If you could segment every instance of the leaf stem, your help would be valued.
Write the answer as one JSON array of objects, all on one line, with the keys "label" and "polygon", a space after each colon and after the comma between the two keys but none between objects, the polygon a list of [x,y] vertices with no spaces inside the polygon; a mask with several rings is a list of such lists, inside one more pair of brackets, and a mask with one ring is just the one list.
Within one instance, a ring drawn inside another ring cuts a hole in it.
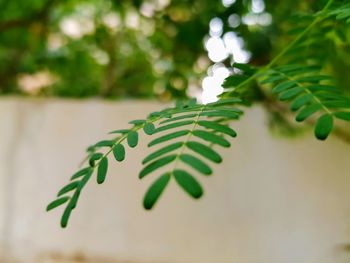
[{"label": "leaf stem", "polygon": [[193,136],[193,132],[196,128],[198,126],[198,122],[200,118],[200,114],[203,112],[206,107],[206,105],[205,105],[201,107],[201,108],[198,112],[196,118],[192,127],[184,142],[179,151],[177,155],[176,154],[176,158],[174,161],[174,167],[171,173],[172,176],[174,171],[175,171],[179,161],[180,157],[185,150],[186,149],[186,145],[189,141],[192,136]]}]

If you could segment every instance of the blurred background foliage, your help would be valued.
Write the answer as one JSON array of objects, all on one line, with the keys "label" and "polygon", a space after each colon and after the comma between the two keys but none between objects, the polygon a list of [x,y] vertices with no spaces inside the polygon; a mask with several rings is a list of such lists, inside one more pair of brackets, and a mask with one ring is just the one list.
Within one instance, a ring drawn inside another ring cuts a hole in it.
[{"label": "blurred background foliage", "polygon": [[[204,93],[210,98],[220,93],[220,84],[231,72],[229,67],[232,62],[251,63],[258,66],[265,64],[292,39],[294,26],[308,16],[300,16],[290,20],[291,13],[297,11],[301,14],[314,12],[322,7],[326,1],[320,0],[294,1],[262,0],[130,0],[126,1],[108,0],[95,1],[68,0],[64,1],[50,0],[0,0],[0,95],[15,94],[37,96],[125,98],[130,97],[145,98],[156,97],[163,100],[193,96]],[[334,72],[343,88],[349,90],[350,68],[349,28],[339,26],[338,34],[332,33],[328,39],[319,43],[320,54],[329,71]]]}]

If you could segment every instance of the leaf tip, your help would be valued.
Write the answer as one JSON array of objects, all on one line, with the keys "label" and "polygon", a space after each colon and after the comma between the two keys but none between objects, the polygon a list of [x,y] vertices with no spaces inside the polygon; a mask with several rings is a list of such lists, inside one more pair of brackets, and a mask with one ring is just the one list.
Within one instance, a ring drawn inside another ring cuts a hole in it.
[{"label": "leaf tip", "polygon": [[322,141],[326,140],[332,131],[333,129],[333,116],[329,114],[324,114],[324,115],[320,117],[317,121],[314,132],[315,136],[317,139]]}]

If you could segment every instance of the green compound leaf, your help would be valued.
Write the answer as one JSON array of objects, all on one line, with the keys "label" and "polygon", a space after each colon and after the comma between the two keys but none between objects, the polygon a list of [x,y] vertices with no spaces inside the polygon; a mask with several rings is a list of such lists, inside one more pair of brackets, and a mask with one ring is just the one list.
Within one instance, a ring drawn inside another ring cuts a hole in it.
[{"label": "green compound leaf", "polygon": [[329,114],[324,114],[318,119],[315,128],[315,136],[320,140],[324,140],[328,137],[331,132],[333,128],[333,124],[334,120],[333,121],[333,116]]},{"label": "green compound leaf", "polygon": [[206,128],[215,130],[215,131],[223,133],[228,135],[232,137],[236,137],[237,135],[237,133],[232,129],[229,126],[220,124],[216,122],[212,121],[205,121],[201,120],[203,121],[198,121],[198,125],[203,127]]},{"label": "green compound leaf", "polygon": [[143,203],[145,209],[149,210],[152,209],[164,190],[168,184],[170,179],[170,173],[165,173],[167,174],[164,174],[153,183],[150,187],[145,195]]},{"label": "green compound leaf", "polygon": [[153,146],[160,143],[166,142],[170,140],[184,136],[188,134],[189,134],[190,131],[188,130],[181,130],[183,131],[178,131],[167,134],[158,138],[157,138],[149,143],[148,146],[149,147]]},{"label": "green compound leaf", "polygon": [[183,142],[177,142],[172,144],[171,144],[160,149],[147,156],[142,162],[144,164],[157,158],[163,155],[173,151],[177,149],[178,149],[183,146]]},{"label": "green compound leaf", "polygon": [[196,157],[188,154],[181,154],[180,156],[180,160],[194,169],[201,173],[205,175],[211,175],[212,173],[212,169],[205,163]]},{"label": "green compound leaf", "polygon": [[120,144],[115,145],[113,149],[113,153],[115,160],[117,160],[119,162],[123,161],[125,158],[125,148],[122,144],[118,143]]},{"label": "green compound leaf", "polygon": [[230,147],[231,143],[224,138],[215,134],[215,133],[210,132],[202,130],[196,130],[192,132],[193,135],[206,141],[225,147]]},{"label": "green compound leaf", "polygon": [[48,205],[46,209],[46,211],[49,211],[58,207],[62,205],[67,202],[70,198],[67,196],[66,196],[55,200]]},{"label": "green compound leaf", "polygon": [[[293,100],[290,109],[293,111],[301,110],[297,113],[296,121],[301,122],[305,121],[313,115],[319,112],[324,112],[328,113],[319,118],[315,127],[315,135],[318,139],[323,140],[327,139],[333,128],[333,117],[348,121],[349,117],[346,112],[350,107],[350,100],[342,91],[334,85],[333,76],[319,74],[323,71],[320,66],[310,65],[286,65],[273,68],[262,74],[262,76],[267,75],[267,82],[272,82],[281,81],[273,90],[273,93],[279,93],[279,100],[284,101]],[[306,49],[304,46],[300,45],[294,48]],[[337,111],[342,113],[337,115]]]},{"label": "green compound leaf", "polygon": [[130,131],[128,134],[127,139],[128,145],[132,148],[136,147],[138,143],[138,133],[135,131]]},{"label": "green compound leaf", "polygon": [[90,167],[88,167],[80,170],[71,177],[74,179],[83,178],[79,181],[75,181],[69,184],[60,190],[58,194],[58,197],[74,190],[75,191],[72,197],[65,196],[57,199],[48,205],[47,210],[51,210],[67,202],[69,202],[68,203],[64,211],[64,213],[61,219],[61,225],[63,228],[67,226],[69,218],[71,214],[71,211],[76,207],[81,191],[91,177],[93,173],[94,169]]},{"label": "green compound leaf", "polygon": [[186,143],[187,147],[206,158],[216,163],[221,163],[222,161],[222,159],[220,155],[209,147],[201,143],[193,141],[190,141]]},{"label": "green compound leaf", "polygon": [[[263,79],[262,83],[270,83],[273,88],[272,92],[278,94],[280,101],[291,101],[291,110],[298,111],[296,119],[301,122],[314,115],[324,114],[317,121],[315,128],[315,136],[322,140],[327,139],[333,128],[333,118],[350,121],[350,100],[343,94],[343,90],[335,87],[329,76],[321,75],[328,70],[324,68],[321,48],[330,36],[335,36],[339,43],[346,43],[346,33],[340,32],[344,23],[350,23],[350,5],[345,0],[334,1],[330,0],[324,9],[318,13],[301,16],[293,21],[302,20],[292,31],[299,32],[299,36],[268,64],[257,69],[245,64],[234,64],[232,70],[233,75],[225,79],[224,86],[229,87],[240,87],[228,89],[220,98],[231,97],[204,105],[198,105],[195,100],[178,102],[175,108],[168,108],[149,114],[147,119],[132,121],[133,127],[127,130],[118,130],[111,132],[120,136],[111,140],[101,141],[89,147],[88,156],[92,167],[84,168],[72,176],[70,184],[61,189],[59,196],[73,193],[72,197],[62,196],[50,203],[46,209],[50,210],[66,203],[66,207],[61,222],[62,227],[66,227],[72,210],[76,207],[81,191],[92,175],[96,166],[98,182],[103,182],[108,168],[104,155],[95,152],[100,148],[110,147],[105,154],[113,153],[116,160],[121,162],[125,157],[125,149],[121,144],[125,139],[130,147],[136,147],[138,140],[137,132],[142,129],[146,134],[151,135],[155,133],[154,123],[160,123],[158,132],[169,130],[169,134],[155,137],[150,146],[162,143],[166,146],[147,156],[143,161],[148,164],[142,171],[141,177],[163,168],[168,168],[167,164],[174,163],[169,172],[162,175],[159,179],[155,181],[147,192],[144,201],[145,209],[151,209],[159,198],[172,177],[190,195],[195,198],[199,198],[203,193],[201,186],[191,174],[192,168],[202,174],[208,175],[212,173],[211,169],[207,164],[207,159],[216,163],[221,161],[220,155],[210,147],[216,144],[225,147],[231,146],[224,136],[228,135],[232,137],[236,137],[236,132],[226,124],[229,120],[238,119],[241,113],[227,106],[241,102],[245,105],[264,99],[265,91],[262,87],[260,92],[257,80]],[[178,160],[181,165],[189,166],[189,172],[177,168]],[[191,130],[174,131],[190,124],[194,124]],[[346,20],[337,22],[337,30],[333,32],[334,23],[331,19]],[[192,134],[196,141],[188,141]],[[198,155],[204,156],[203,161],[197,158]],[[176,155],[168,155],[179,149]],[[315,24],[318,28],[309,30]],[[274,66],[283,63],[287,65]],[[191,134],[186,139],[182,137]],[[307,64],[301,64],[300,60]],[[266,95],[267,100],[271,99]],[[316,63],[321,65],[311,65]]]},{"label": "green compound leaf", "polygon": [[174,177],[176,181],[183,189],[185,191],[191,196],[196,199],[200,198],[203,194],[203,190],[201,186],[195,178],[184,170],[175,170],[173,173]]},{"label": "green compound leaf", "polygon": [[98,184],[102,184],[105,180],[108,168],[108,159],[107,157],[103,157],[100,162],[98,167],[97,178],[97,182]]},{"label": "green compound leaf", "polygon": [[177,155],[173,154],[175,155],[171,155],[163,157],[151,163],[142,169],[142,170],[139,175],[140,180],[141,179],[147,175],[160,168],[170,163],[176,159]]}]

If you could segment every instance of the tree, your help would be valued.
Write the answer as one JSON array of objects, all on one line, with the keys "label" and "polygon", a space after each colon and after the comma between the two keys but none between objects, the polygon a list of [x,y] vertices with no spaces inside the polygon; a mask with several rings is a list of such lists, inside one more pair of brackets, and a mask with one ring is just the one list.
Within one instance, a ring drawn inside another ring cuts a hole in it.
[{"label": "tree", "polygon": [[[162,145],[143,160],[144,167],[139,174],[140,179],[163,168],[168,170],[164,173],[160,173],[145,195],[143,203],[146,209],[152,209],[165,189],[170,180],[175,180],[182,189],[194,198],[201,198],[203,191],[201,185],[191,174],[198,173],[206,176],[212,174],[211,163],[220,163],[222,159],[216,148],[230,146],[230,138],[236,137],[236,133],[229,125],[232,120],[240,120],[244,107],[248,107],[257,102],[261,102],[273,113],[277,114],[282,125],[291,125],[290,112],[294,115],[297,122],[311,124],[314,128],[315,137],[320,140],[325,140],[333,132],[347,140],[350,118],[350,97],[348,96],[347,81],[337,82],[339,61],[348,46],[348,25],[350,21],[350,4],[345,1],[328,0],[320,10],[310,13],[299,13],[291,18],[291,27],[281,25],[278,31],[283,34],[287,30],[292,34],[279,43],[278,51],[268,63],[262,65],[254,60],[249,64],[233,62],[231,66],[231,75],[226,78],[223,84],[224,90],[217,101],[201,105],[196,100],[180,101],[173,107],[149,114],[145,119],[131,121],[131,128],[109,132],[114,138],[101,141],[87,148],[87,166],[73,175],[69,184],[60,190],[56,199],[47,206],[48,211],[62,205],[66,205],[61,221],[61,226],[66,227],[72,211],[76,206],[82,190],[96,171],[97,183],[102,184],[106,178],[110,155],[118,162],[125,160],[125,146],[132,148],[138,146],[138,134],[142,132],[155,138],[147,145],[152,148],[156,145]],[[304,1],[299,8],[311,10],[310,6],[319,6],[321,1],[308,5]],[[177,168],[181,162],[186,168]],[[343,126],[345,130],[338,130]]]},{"label": "tree", "polygon": [[[0,6],[0,94],[14,94],[44,96],[121,98],[126,97],[151,97],[156,96],[164,100],[171,98],[185,98],[188,84],[192,81],[199,85],[200,79],[205,75],[206,68],[193,69],[198,60],[203,58],[209,64],[202,42],[213,14],[220,16],[224,13],[243,12],[247,7],[239,4],[226,9],[220,1],[155,1],[118,1],[106,0],[97,2],[92,0],[84,1],[70,0],[66,1],[38,0],[30,1],[21,0],[17,1],[1,1]],[[28,88],[20,82],[22,76],[32,76],[44,72],[52,80],[36,88]]]}]

